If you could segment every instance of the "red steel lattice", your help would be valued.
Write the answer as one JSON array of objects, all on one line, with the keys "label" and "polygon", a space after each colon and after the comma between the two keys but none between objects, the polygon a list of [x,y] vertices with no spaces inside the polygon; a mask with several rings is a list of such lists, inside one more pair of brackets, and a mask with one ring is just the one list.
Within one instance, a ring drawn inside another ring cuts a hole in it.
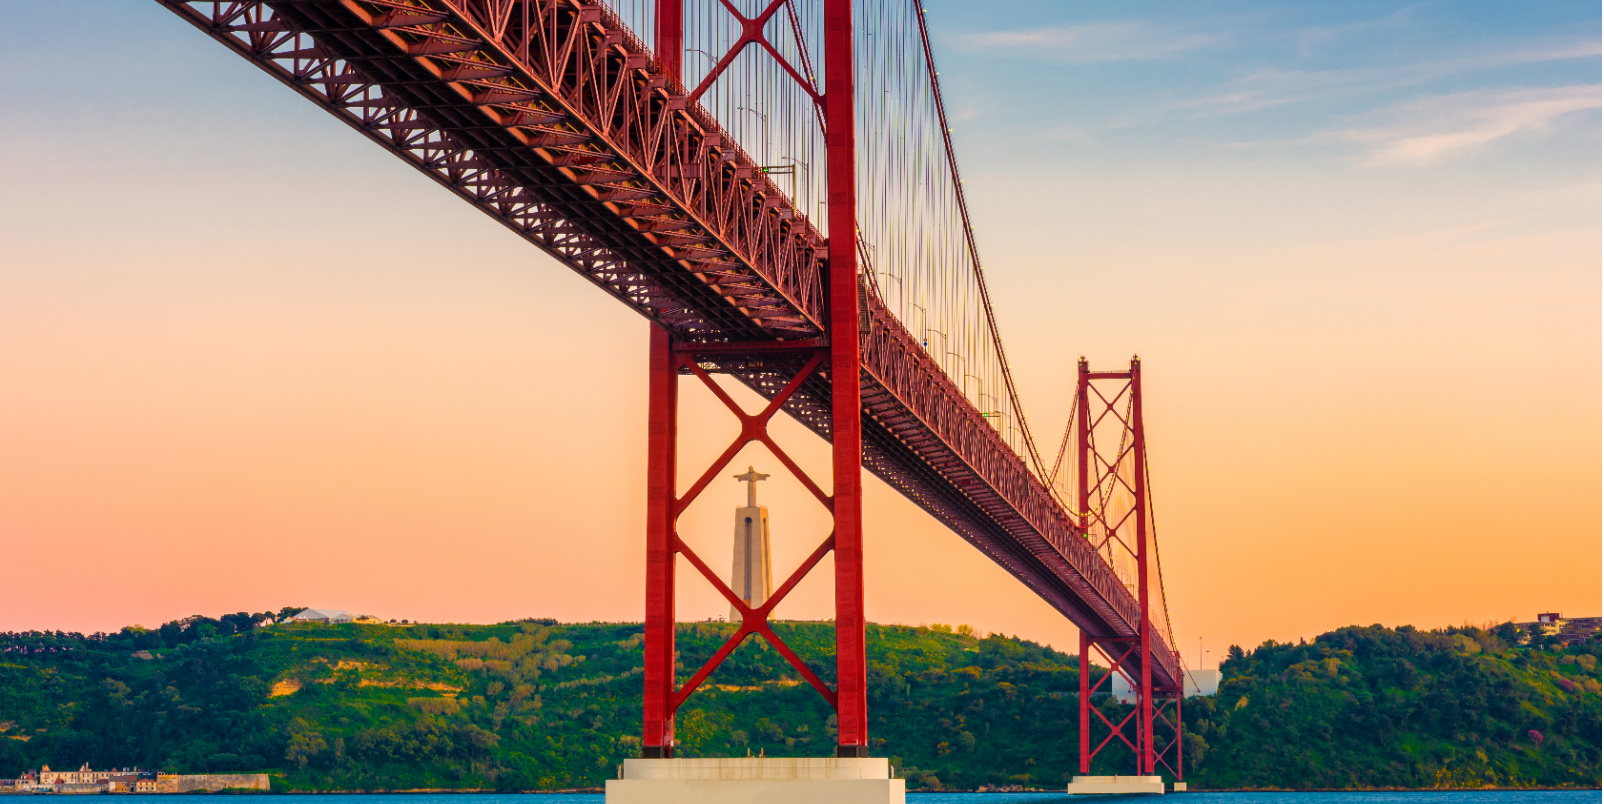
[{"label": "red steel lattice", "polygon": [[[1184,695],[1184,680],[1160,672],[1158,660],[1166,657],[1179,667],[1180,657],[1169,645],[1167,613],[1161,633],[1155,628],[1153,598],[1163,596],[1149,565],[1156,563],[1151,530],[1140,360],[1133,357],[1128,371],[1092,371],[1084,358],[1079,361],[1073,425],[1076,453],[1076,515],[1093,548],[1135,569],[1134,578],[1122,578],[1133,587],[1141,615],[1136,636],[1104,637],[1082,629],[1079,639],[1080,693],[1080,773],[1089,775],[1094,757],[1117,738],[1132,750],[1136,760],[1136,775],[1154,775],[1161,763],[1181,780],[1181,699]],[[1116,674],[1124,677],[1136,698],[1136,706],[1116,725],[1091,703],[1102,684],[1110,684]],[[1093,650],[1101,654],[1112,670],[1094,686],[1088,686]],[[1174,736],[1162,747],[1155,747],[1155,722],[1167,726]],[[1093,747],[1091,718],[1094,713],[1108,734]],[[1173,703],[1174,722],[1164,716],[1164,707]],[[1125,728],[1135,720],[1134,735],[1128,735]]]}]

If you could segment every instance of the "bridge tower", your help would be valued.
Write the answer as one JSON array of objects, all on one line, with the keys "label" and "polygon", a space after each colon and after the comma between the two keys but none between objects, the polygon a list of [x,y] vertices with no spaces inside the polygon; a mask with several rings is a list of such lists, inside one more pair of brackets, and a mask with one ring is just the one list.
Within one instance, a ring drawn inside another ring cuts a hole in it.
[{"label": "bridge tower", "polygon": [[[817,98],[827,138],[828,238],[823,267],[828,307],[827,335],[811,341],[682,342],[660,325],[651,326],[649,370],[648,490],[643,757],[674,757],[674,713],[686,698],[747,637],[757,635],[771,644],[831,704],[838,718],[836,757],[868,757],[862,540],[862,453],[855,128],[852,0],[823,0],[824,93]],[[719,579],[676,533],[676,519],[746,443],[760,442],[832,512],[835,530],[761,606],[751,606]],[[768,626],[769,613],[819,560],[833,550],[835,574],[836,688],[825,685]],[[675,676],[674,612],[676,556],[683,556],[727,599],[742,623],[734,636],[683,686]],[[690,489],[679,495],[676,486],[678,382],[685,373],[697,376],[741,422],[741,434]],[[795,464],[769,435],[768,423],[800,387],[819,371],[828,372],[832,395],[828,413],[832,455],[831,493],[827,494]],[[710,358],[726,363],[800,366],[763,411],[749,416],[713,381],[702,364]],[[685,0],[657,0],[655,56],[665,73],[677,82],[683,78]],[[744,32],[701,84],[706,88],[745,47],[766,45],[763,25],[782,5],[775,2],[756,18],[747,19],[728,6]]]},{"label": "bridge tower", "polygon": [[[1140,618],[1135,636],[1099,635],[1082,626],[1079,638],[1079,773],[1069,792],[1164,792],[1159,769],[1166,769],[1179,782],[1183,779],[1181,702],[1185,682],[1163,685],[1153,676],[1158,652],[1170,654],[1177,666],[1181,662],[1167,634],[1155,633],[1155,618],[1161,617],[1167,632],[1168,612],[1153,609],[1158,583],[1156,549],[1154,545],[1139,357],[1133,357],[1127,371],[1092,371],[1084,357],[1079,360],[1073,428],[1076,460],[1075,515],[1084,538],[1112,565],[1127,588],[1134,587]],[[1135,755],[1135,775],[1143,780],[1090,776],[1093,758],[1117,739]],[[1135,696],[1135,706],[1117,722],[1092,704],[1092,694],[1110,691],[1115,673],[1124,676]],[[1091,659],[1095,651],[1111,670],[1092,685]],[[1105,735],[1093,742],[1094,715]]]}]

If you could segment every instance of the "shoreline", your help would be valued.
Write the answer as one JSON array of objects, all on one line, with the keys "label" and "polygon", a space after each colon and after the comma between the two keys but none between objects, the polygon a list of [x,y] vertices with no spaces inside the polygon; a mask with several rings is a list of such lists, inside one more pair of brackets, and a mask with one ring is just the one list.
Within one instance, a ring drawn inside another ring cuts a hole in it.
[{"label": "shoreline", "polygon": [[[554,790],[498,791],[492,788],[457,789],[433,788],[390,790],[260,791],[232,791],[173,793],[48,793],[30,792],[0,793],[0,796],[142,796],[259,795],[281,796],[292,795],[323,796],[356,795],[549,795],[605,794],[603,786]],[[1408,788],[1390,787],[1289,789],[1285,788],[1223,788],[1191,789],[1175,795],[1186,795],[1190,793],[1452,793],[1483,792],[1584,792],[1602,790],[1604,786],[1577,787],[1487,787],[1465,788]],[[978,795],[1028,793],[1058,793],[1058,788],[1038,788],[1004,793],[993,791],[953,790],[909,790],[907,795],[928,795],[955,794]]]}]

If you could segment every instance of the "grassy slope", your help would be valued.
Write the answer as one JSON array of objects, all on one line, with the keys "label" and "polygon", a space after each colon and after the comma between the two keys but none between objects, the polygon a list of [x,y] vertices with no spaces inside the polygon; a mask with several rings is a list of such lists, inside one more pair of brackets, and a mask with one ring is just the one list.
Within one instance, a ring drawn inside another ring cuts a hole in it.
[{"label": "grassy slope", "polygon": [[[561,788],[599,785],[624,757],[637,755],[642,653],[639,624],[513,623],[489,626],[276,625],[252,630],[248,624],[198,620],[161,629],[86,638],[73,635],[6,635],[0,646],[0,745],[0,776],[41,764],[164,767],[187,772],[271,770],[291,789]],[[1488,644],[1473,653],[1451,636],[1347,628],[1305,646],[1269,644],[1226,665],[1228,679],[1216,702],[1197,698],[1187,704],[1192,782],[1215,786],[1428,786],[1466,782],[1598,784],[1598,675],[1557,654]],[[1072,658],[1027,642],[906,627],[869,626],[871,732],[875,755],[889,756],[913,786],[971,788],[980,784],[1058,785],[1074,769],[1076,667]],[[830,709],[769,647],[749,640],[680,710],[677,735],[682,755],[828,756],[835,737]],[[778,623],[775,628],[825,682],[833,684],[829,623]],[[679,636],[683,680],[719,647],[733,625],[682,624]],[[1126,771],[1129,754],[1110,753],[1094,771]],[[1546,736],[1540,747],[1524,734],[1534,727]]]}]

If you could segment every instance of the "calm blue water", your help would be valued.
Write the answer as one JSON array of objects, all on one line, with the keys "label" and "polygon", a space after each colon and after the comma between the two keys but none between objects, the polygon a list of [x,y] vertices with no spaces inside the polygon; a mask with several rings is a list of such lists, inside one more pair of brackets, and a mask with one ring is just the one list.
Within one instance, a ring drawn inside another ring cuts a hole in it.
[{"label": "calm blue water", "polygon": [[[1219,793],[1197,792],[1177,794],[1188,804],[1599,804],[1602,795],[1595,791],[1525,791],[1517,792],[1449,791],[1354,793]],[[343,795],[338,798],[339,804],[602,804],[604,796],[600,794],[387,794],[383,795]],[[1065,793],[909,793],[910,804],[1035,804],[1039,802],[1064,802],[1070,799]],[[274,804],[330,804],[328,796],[278,795],[269,799]],[[138,802],[155,801],[167,804],[197,804],[194,796],[145,796],[137,796]],[[1101,797],[1112,802],[1130,802],[1142,797]],[[1181,802],[1167,795],[1162,801]]]}]

